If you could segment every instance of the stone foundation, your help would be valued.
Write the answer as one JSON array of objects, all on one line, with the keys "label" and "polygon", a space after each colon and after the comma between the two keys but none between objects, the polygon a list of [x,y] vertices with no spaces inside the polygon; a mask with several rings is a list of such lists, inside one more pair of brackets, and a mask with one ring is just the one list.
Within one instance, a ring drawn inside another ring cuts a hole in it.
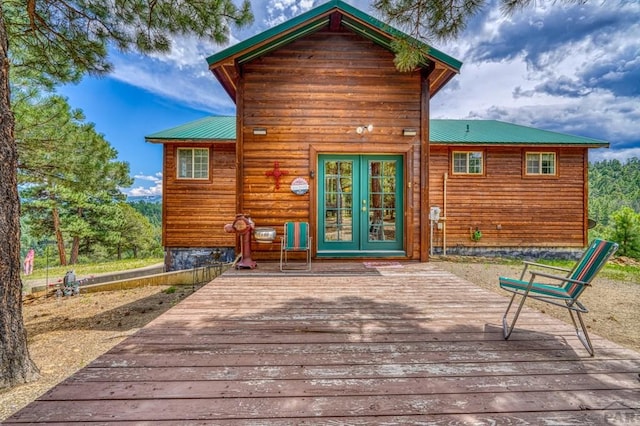
[{"label": "stone foundation", "polygon": [[[228,247],[208,247],[206,248],[178,248],[168,249],[165,254],[165,268],[167,272],[191,269],[196,266],[200,258],[198,254],[214,252],[214,250],[218,250],[220,254],[217,262],[224,263],[232,263],[235,259],[235,252],[234,248]],[[214,259],[211,256],[211,261]]]},{"label": "stone foundation", "polygon": [[[447,255],[470,256],[490,257],[513,258],[525,260],[549,259],[566,260],[576,260],[580,258],[584,250],[576,248],[550,247],[465,247],[459,246],[457,247],[447,247]],[[443,251],[441,247],[433,247],[433,255],[443,255]]]}]

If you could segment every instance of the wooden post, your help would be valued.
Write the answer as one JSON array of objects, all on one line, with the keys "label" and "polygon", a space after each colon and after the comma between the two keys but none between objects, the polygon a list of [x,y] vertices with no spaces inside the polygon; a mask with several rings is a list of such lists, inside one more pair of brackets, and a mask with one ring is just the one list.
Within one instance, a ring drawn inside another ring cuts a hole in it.
[{"label": "wooden post", "polygon": [[430,96],[429,77],[435,68],[435,64],[431,63],[421,70],[421,106],[420,129],[420,198],[419,202],[420,214],[420,261],[424,262],[428,261],[430,248],[429,237],[429,228],[430,224],[429,213],[429,151],[430,147],[429,122],[430,114],[429,110],[430,100]]},{"label": "wooden post", "polygon": [[[236,214],[244,213],[244,125],[244,80],[241,71],[238,69],[236,83],[236,144]],[[237,256],[242,249],[240,236],[236,235],[235,252]]]}]

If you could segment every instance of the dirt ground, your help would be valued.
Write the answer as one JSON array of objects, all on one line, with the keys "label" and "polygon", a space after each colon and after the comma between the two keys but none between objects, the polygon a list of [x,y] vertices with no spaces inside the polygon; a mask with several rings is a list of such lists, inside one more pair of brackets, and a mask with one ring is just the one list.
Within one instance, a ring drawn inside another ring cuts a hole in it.
[{"label": "dirt ground", "polygon": [[[129,290],[87,294],[59,299],[54,297],[26,300],[22,309],[27,329],[31,357],[40,369],[41,375],[39,380],[0,393],[0,422],[22,408],[52,387],[86,365],[190,294],[192,290],[191,286],[179,287],[175,293],[166,293],[166,287],[146,287]],[[622,282],[599,277],[594,282],[594,286],[585,293],[581,299],[591,311],[585,318],[591,331],[621,345],[640,352],[640,283]],[[483,259],[473,263],[449,258],[445,260],[433,259],[434,264],[488,290],[507,295],[498,289],[497,276],[519,276],[522,267],[493,263],[489,260]],[[538,308],[551,315],[564,320],[569,320],[566,311],[542,303]],[[528,302],[529,306],[537,306],[533,302]]]},{"label": "dirt ground", "polygon": [[[640,352],[640,283],[620,281],[606,278],[601,274],[594,279],[591,286],[580,296],[580,300],[590,311],[582,316],[590,333],[598,335],[625,347]],[[512,295],[498,288],[498,276],[519,277],[523,266],[491,263],[491,259],[481,259],[474,263],[455,261],[431,261],[443,269],[451,272],[481,287],[505,296]],[[566,309],[533,300],[527,300],[527,305],[569,323],[570,319]]]}]

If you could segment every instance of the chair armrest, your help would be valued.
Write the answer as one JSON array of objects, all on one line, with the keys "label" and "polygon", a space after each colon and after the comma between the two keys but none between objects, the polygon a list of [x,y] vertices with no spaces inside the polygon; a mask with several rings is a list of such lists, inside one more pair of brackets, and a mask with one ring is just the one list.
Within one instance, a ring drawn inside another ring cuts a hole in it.
[{"label": "chair armrest", "polygon": [[523,263],[529,266],[541,267],[556,270],[567,272],[568,273],[572,271],[569,269],[555,266],[543,264],[527,261],[523,261]]},{"label": "chair armrest", "polygon": [[537,276],[539,276],[564,282],[569,282],[586,286],[588,286],[591,284],[586,282],[578,280],[560,276],[546,273],[537,271],[530,271],[530,272],[532,276],[532,281]]},{"label": "chair armrest", "polygon": [[561,271],[569,273],[572,272],[569,270],[564,268],[548,265],[533,262],[527,261],[523,261],[524,267],[522,271],[520,276],[520,280],[524,280],[524,278],[529,267],[529,266],[536,267],[544,268]]}]

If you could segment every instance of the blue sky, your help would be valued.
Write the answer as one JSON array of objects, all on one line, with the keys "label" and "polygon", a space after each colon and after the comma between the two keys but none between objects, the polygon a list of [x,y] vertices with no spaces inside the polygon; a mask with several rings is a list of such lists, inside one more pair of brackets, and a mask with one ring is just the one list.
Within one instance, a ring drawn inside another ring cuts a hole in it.
[{"label": "blue sky", "polygon": [[[640,155],[640,2],[624,0],[596,1],[581,5],[543,0],[535,2],[533,6],[506,18],[500,11],[496,2],[491,0],[485,9],[471,21],[459,39],[445,43],[427,42],[463,62],[462,71],[431,102],[431,118],[478,119],[493,119],[609,141],[612,147],[607,150],[591,150],[591,161],[613,158],[623,160]],[[114,73],[104,78],[86,78],[77,85],[60,87],[59,91],[74,108],[80,108],[119,153],[118,159],[129,163],[132,176],[136,178],[134,185],[124,191],[131,195],[157,195],[161,194],[162,146],[145,143],[143,136],[209,115],[234,115],[234,105],[207,68],[206,57],[226,47],[186,37],[174,39],[171,53],[153,56],[113,53]],[[253,0],[252,5],[256,19],[253,25],[240,31],[232,29],[230,46],[304,12],[326,1],[300,0]],[[347,0],[346,2],[374,16],[369,0]]]}]

